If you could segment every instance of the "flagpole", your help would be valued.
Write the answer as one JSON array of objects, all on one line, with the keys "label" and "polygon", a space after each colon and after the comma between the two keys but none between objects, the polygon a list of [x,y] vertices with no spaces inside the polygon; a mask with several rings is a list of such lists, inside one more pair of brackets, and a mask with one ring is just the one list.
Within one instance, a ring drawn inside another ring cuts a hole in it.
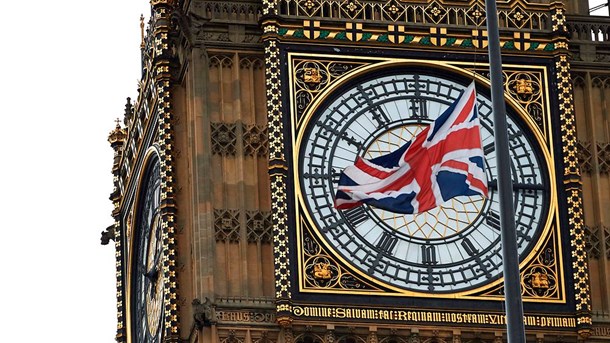
[{"label": "flagpole", "polygon": [[490,72],[492,103],[494,123],[494,130],[497,170],[497,181],[499,197],[504,278],[505,301],[508,343],[525,343],[525,333],[520,281],[520,276],[513,203],[513,194],[506,117],[503,89],[502,66],[499,37],[497,9],[495,0],[486,0],[486,16],[488,35],[488,50],[490,66]]}]

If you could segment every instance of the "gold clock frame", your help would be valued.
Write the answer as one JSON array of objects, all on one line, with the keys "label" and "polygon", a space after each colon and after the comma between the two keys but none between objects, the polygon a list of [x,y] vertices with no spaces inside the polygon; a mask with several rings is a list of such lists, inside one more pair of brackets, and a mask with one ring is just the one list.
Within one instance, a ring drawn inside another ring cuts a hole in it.
[{"label": "gold clock frame", "polygon": [[[332,294],[358,294],[363,295],[428,297],[457,299],[504,300],[499,293],[502,287],[503,277],[475,289],[448,294],[433,294],[405,290],[372,278],[356,268],[349,268],[346,272],[356,274],[364,288],[355,290],[314,286],[306,282],[306,269],[303,242],[307,227],[315,227],[310,214],[305,211],[303,197],[300,193],[300,180],[297,166],[300,147],[306,125],[321,103],[339,87],[352,78],[386,68],[412,66],[436,68],[472,78],[489,87],[489,80],[475,72],[479,69],[487,69],[489,65],[481,63],[475,65],[463,62],[448,63],[415,59],[351,57],[347,60],[341,56],[316,54],[288,53],[288,64],[293,71],[289,74],[290,115],[292,135],[293,162],[293,180],[295,180],[295,202],[298,269],[298,290],[303,293]],[[513,108],[534,136],[543,153],[543,160],[549,173],[550,185],[549,208],[542,233],[531,252],[520,264],[522,286],[527,286],[523,277],[529,269],[531,278],[537,271],[532,271],[533,265],[544,269],[539,262],[542,248],[549,244],[553,245],[556,257],[555,262],[551,269],[554,275],[538,275],[538,282],[541,277],[554,278],[556,288],[553,293],[541,296],[524,288],[523,302],[566,303],[566,283],[562,255],[562,248],[557,198],[556,173],[554,164],[553,137],[550,127],[551,114],[548,90],[548,72],[545,66],[531,66],[527,67],[506,64],[504,69],[510,72],[531,75],[538,81],[543,113],[542,123],[538,122],[525,110],[524,102],[509,95],[505,96],[506,103]],[[304,61],[332,61],[332,59],[360,63],[360,67],[355,68],[329,82],[324,89],[317,91],[301,117],[297,117],[295,109],[297,84],[295,64]],[[318,272],[324,271],[324,265],[329,258],[334,260],[336,266],[347,266],[351,264],[340,256],[320,235],[317,230],[313,230],[316,241],[324,247]]]}]

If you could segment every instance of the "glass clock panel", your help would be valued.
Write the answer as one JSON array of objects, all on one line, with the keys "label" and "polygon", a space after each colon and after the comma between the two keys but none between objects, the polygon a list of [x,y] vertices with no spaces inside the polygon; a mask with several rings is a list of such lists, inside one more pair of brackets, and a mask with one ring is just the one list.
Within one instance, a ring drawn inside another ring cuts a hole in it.
[{"label": "glass clock panel", "polygon": [[162,237],[159,208],[160,202],[160,182],[159,163],[154,163],[149,171],[141,194],[137,225],[136,245],[133,275],[134,284],[133,291],[134,297],[132,313],[133,317],[133,335],[135,343],[148,343],[161,342],[162,338],[163,302],[164,285],[161,267],[162,263]]},{"label": "glass clock panel", "polygon": [[[500,277],[502,272],[499,209],[491,100],[483,94],[478,94],[478,110],[482,127],[482,138],[489,189],[489,198],[475,196],[454,198],[427,212],[412,215],[396,214],[365,205],[348,210],[341,211],[334,208],[334,197],[340,172],[355,161],[358,155],[369,159],[394,151],[412,138],[447,109],[468,85],[430,73],[407,71],[366,78],[337,92],[313,113],[298,143],[299,163],[300,200],[312,224],[331,249],[335,250],[345,261],[365,274],[392,286],[411,291],[453,293],[476,289]],[[519,253],[522,258],[532,249],[543,226],[548,208],[548,171],[537,143],[517,114],[509,112],[508,129]]]}]

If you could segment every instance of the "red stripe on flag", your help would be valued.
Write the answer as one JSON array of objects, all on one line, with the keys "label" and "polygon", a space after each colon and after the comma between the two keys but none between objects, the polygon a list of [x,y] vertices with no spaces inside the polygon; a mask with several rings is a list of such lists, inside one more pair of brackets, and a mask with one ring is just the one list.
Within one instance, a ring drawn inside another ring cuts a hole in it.
[{"label": "red stripe on flag", "polygon": [[487,185],[479,179],[475,177],[474,176],[474,175],[469,173],[467,179],[470,183],[471,186],[482,191],[484,196],[487,197],[488,192]]},{"label": "red stripe on flag", "polygon": [[[437,158],[453,150],[472,149],[481,148],[481,141],[478,127],[471,127],[452,132],[447,135],[445,139],[434,145],[428,148],[428,153],[434,155],[441,154]],[[435,161],[435,158],[431,159]]]},{"label": "red stripe on flag", "polygon": [[469,97],[465,105],[461,110],[460,113],[452,125],[452,126],[461,123],[465,121],[467,117],[469,117],[473,110],[473,106],[475,101],[475,93],[473,92],[469,94]]},{"label": "red stripe on flag", "polygon": [[357,207],[363,204],[363,203],[359,201],[353,202],[349,202],[338,204],[337,200],[335,200],[335,208],[342,210],[345,210]]},{"label": "red stripe on flag", "polygon": [[466,163],[454,160],[450,160],[443,163],[442,164],[443,167],[446,167],[461,170],[467,172],[468,170],[468,164]]},{"label": "red stripe on flag", "polygon": [[384,179],[388,177],[393,174],[393,172],[389,172],[382,170],[376,168],[368,164],[360,157],[358,157],[355,166],[363,172],[371,176],[375,177],[379,179]]}]

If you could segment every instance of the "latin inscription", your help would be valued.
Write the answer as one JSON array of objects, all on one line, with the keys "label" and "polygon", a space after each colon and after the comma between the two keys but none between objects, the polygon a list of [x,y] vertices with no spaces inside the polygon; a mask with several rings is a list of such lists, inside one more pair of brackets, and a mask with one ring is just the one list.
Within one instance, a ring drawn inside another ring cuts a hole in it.
[{"label": "latin inscription", "polygon": [[[364,319],[388,321],[411,322],[417,322],[465,324],[506,325],[506,320],[505,315],[484,313],[465,313],[421,311],[395,310],[372,309],[356,308],[332,307],[298,306],[293,306],[293,314],[298,317],[312,317],[342,319]],[[568,317],[544,316],[537,315],[527,315],[523,317],[525,326],[562,328],[576,328],[576,318]]]},{"label": "latin inscription", "polygon": [[593,329],[592,336],[605,337],[610,337],[610,327],[602,326],[594,326]]},{"label": "latin inscription", "polygon": [[255,312],[231,311],[217,311],[215,312],[217,320],[221,321],[238,322],[244,322],[275,323],[275,313]]}]

